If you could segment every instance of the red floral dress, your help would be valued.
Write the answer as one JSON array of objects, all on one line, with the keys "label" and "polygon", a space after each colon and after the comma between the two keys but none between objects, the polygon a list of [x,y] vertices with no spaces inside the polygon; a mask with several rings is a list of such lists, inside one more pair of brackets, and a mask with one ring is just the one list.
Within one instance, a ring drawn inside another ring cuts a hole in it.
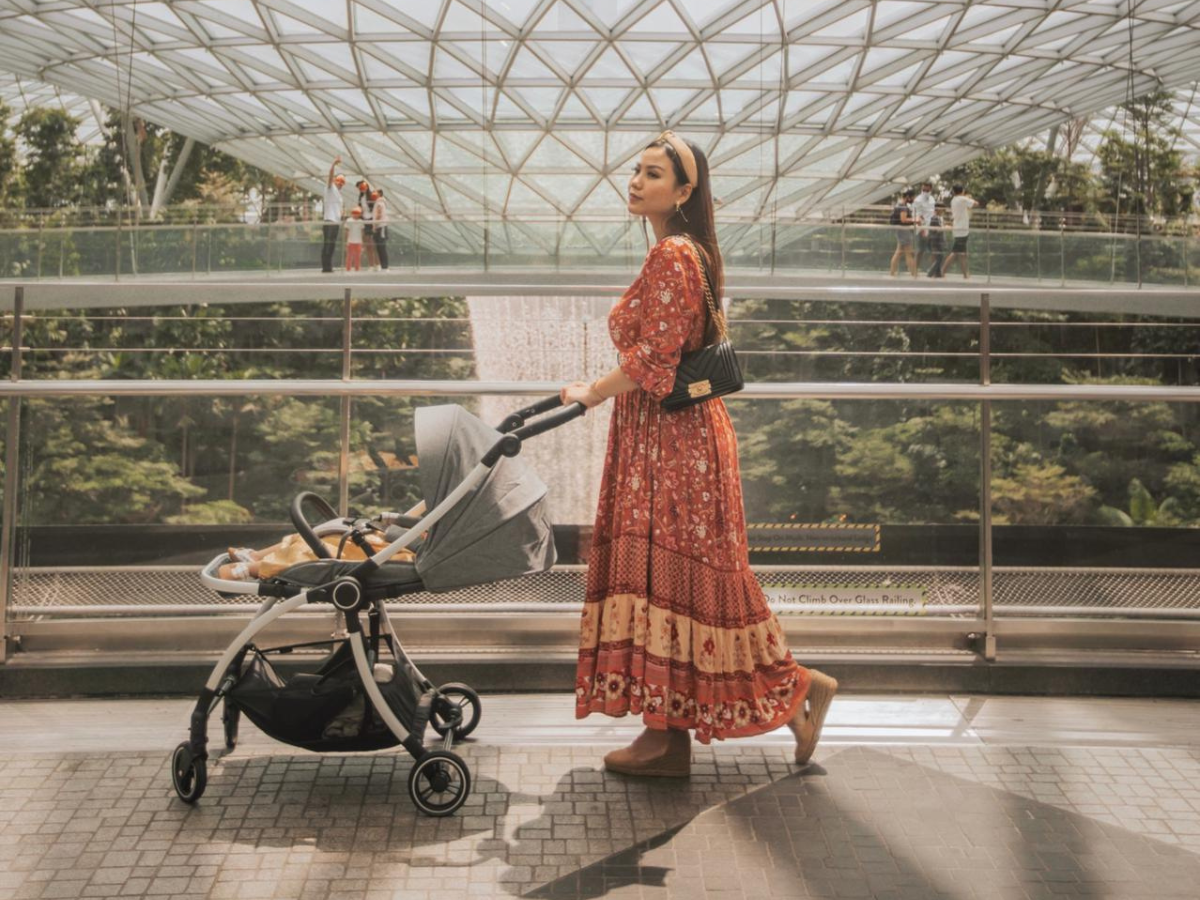
[{"label": "red floral dress", "polygon": [[722,400],[713,399],[676,412],[664,412],[659,401],[671,391],[681,353],[702,347],[706,307],[699,254],[687,239],[671,236],[659,241],[649,253],[640,275],[609,313],[609,331],[619,352],[619,367],[640,386],[616,398],[589,561],[576,681],[576,718],[595,712],[616,716],[640,712],[647,727],[693,729],[700,742],[769,732],[791,719],[810,687],[810,674],[790,657],[782,630],[750,568],[735,433]]}]

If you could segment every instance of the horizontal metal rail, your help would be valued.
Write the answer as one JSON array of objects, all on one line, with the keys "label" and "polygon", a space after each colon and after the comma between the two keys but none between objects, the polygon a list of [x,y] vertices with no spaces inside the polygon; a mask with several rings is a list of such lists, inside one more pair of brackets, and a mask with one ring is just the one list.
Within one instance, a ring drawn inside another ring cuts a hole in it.
[{"label": "horizontal metal rail", "polygon": [[[0,382],[0,397],[141,396],[313,396],[317,397],[394,396],[456,397],[469,396],[525,396],[557,394],[563,383],[552,381],[372,380],[309,379],[288,381],[259,379],[133,380],[93,380],[50,379]],[[731,399],[736,403],[739,399],[910,400],[974,402],[985,401],[1039,401],[1200,402],[1200,386],[992,384],[809,382],[762,382],[749,384]]]}]

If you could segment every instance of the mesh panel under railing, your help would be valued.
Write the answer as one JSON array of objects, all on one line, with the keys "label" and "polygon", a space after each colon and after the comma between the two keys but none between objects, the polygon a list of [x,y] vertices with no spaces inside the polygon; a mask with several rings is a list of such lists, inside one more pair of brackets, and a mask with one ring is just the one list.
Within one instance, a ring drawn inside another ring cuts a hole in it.
[{"label": "mesh panel under railing", "polygon": [[[979,601],[979,571],[971,568],[759,567],[754,571],[777,612],[788,615],[819,614],[860,615],[976,615]],[[1175,613],[1200,611],[1200,570],[998,568],[993,572],[996,614],[1066,614],[1121,615],[1129,611]],[[100,568],[76,569],[20,569],[15,572],[12,616],[114,611],[127,606],[129,611],[245,609],[258,603],[255,597],[223,598],[203,587],[193,567],[148,567],[140,569]],[[501,608],[515,606],[549,609],[574,606],[583,599],[586,575],[583,566],[563,566],[546,573],[439,594],[413,594],[401,602],[413,605]]]}]

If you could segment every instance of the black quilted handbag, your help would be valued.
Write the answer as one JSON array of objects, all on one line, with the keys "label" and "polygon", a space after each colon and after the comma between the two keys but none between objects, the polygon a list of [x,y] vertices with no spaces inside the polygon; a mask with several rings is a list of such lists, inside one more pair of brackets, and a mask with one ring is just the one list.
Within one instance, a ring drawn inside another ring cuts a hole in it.
[{"label": "black quilted handbag", "polygon": [[677,370],[673,389],[661,402],[662,408],[669,412],[684,409],[707,400],[741,390],[744,386],[742,372],[732,345],[728,338],[725,318],[719,313],[711,287],[708,269],[703,254],[697,249],[703,271],[705,297],[711,314],[718,323],[719,331],[716,342],[694,351],[682,354]]}]

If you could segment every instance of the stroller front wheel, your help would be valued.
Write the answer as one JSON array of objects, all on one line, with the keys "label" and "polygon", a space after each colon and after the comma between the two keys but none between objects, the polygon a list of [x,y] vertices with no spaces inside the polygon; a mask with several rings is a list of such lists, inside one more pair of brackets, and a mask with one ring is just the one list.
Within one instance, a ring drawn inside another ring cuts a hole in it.
[{"label": "stroller front wheel", "polygon": [[172,783],[180,799],[189,804],[197,801],[205,791],[207,779],[206,762],[203,757],[195,757],[188,742],[182,742],[175,750],[172,756]]},{"label": "stroller front wheel", "polygon": [[449,751],[436,750],[428,753],[415,763],[409,774],[408,788],[413,804],[424,814],[437,817],[449,816],[459,809],[470,794],[470,773],[464,761],[457,755]]}]

